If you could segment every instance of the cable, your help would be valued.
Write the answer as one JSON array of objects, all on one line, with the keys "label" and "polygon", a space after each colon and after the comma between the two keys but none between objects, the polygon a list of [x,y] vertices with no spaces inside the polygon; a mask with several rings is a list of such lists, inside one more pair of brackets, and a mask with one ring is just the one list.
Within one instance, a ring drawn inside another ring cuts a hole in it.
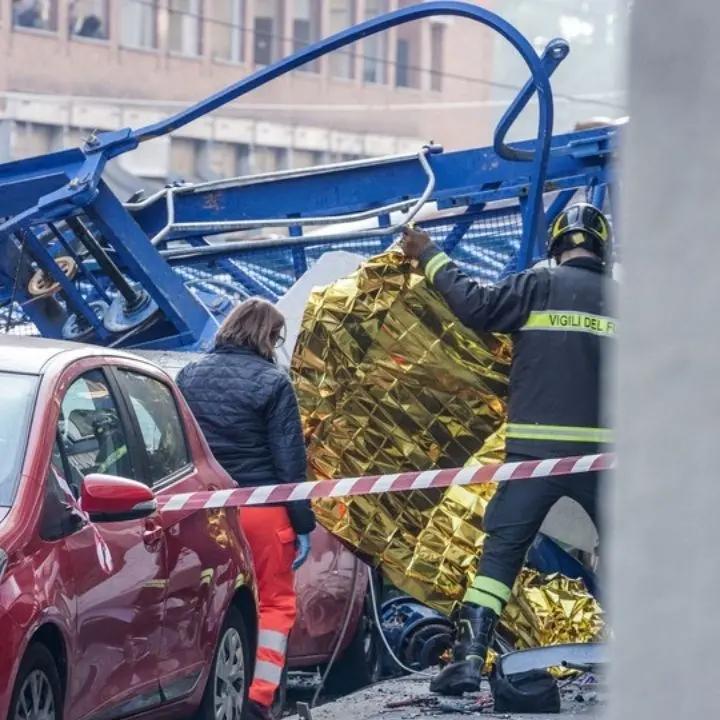
[{"label": "cable", "polygon": [[[328,677],[336,660],[348,629],[354,606],[354,601],[358,578],[360,573],[360,560],[355,556],[353,576],[351,588],[346,606],[343,624],[332,654],[319,685],[314,694],[310,704],[310,708],[315,707],[317,701],[324,687]],[[370,581],[371,588],[373,583]]]},{"label": "cable", "polygon": [[386,638],[379,615],[379,609],[376,593],[375,586],[371,576],[370,585],[370,591],[374,617],[377,629],[384,646],[390,657],[397,666],[404,671],[409,674],[422,677],[431,678],[435,677],[434,674],[413,669],[403,664],[394,652]]},{"label": "cable", "polygon": [[[347,632],[353,609],[355,593],[360,572],[361,561],[355,557],[352,585],[345,611],[342,627],[332,654],[319,685],[314,694],[310,704],[311,709],[315,706],[339,653]],[[369,585],[373,616],[377,632],[389,656],[398,667],[407,673],[412,675],[430,678],[434,677],[433,674],[409,668],[400,661],[389,644],[383,630],[379,613],[376,588],[370,571]]]},{"label": "cable", "polygon": [[[249,111],[273,112],[277,113],[290,112],[334,113],[409,112],[417,112],[489,108],[507,108],[509,100],[493,99],[491,100],[477,100],[376,104],[301,104],[279,103],[233,103],[227,107],[233,113],[245,113]],[[0,97],[25,101],[35,99],[43,101],[50,97],[53,101],[72,102],[94,102],[102,105],[110,103],[117,107],[149,107],[155,110],[187,107],[187,101],[145,100],[137,98],[114,98],[110,101],[107,97],[78,95],[72,96],[61,96],[52,94],[0,91]],[[598,93],[576,96],[568,99],[560,95],[553,95],[556,106],[560,102],[590,105],[598,105],[625,111],[624,106],[603,100],[602,98],[623,95],[622,90],[605,93]],[[534,105],[538,102],[533,97],[528,105]]]}]

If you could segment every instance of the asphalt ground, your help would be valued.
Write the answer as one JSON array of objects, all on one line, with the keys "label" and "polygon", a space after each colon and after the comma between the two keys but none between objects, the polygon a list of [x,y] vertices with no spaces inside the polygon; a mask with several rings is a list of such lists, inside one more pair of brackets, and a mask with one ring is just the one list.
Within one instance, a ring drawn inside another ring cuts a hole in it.
[{"label": "asphalt ground", "polygon": [[[454,712],[425,703],[431,696],[428,689],[428,679],[423,677],[405,678],[384,681],[353,694],[337,699],[326,700],[310,711],[312,720],[415,720],[419,718],[443,718],[447,720],[466,720],[470,717],[515,718],[522,720],[549,720],[553,718],[576,717],[585,720],[602,720],[606,704],[606,695],[604,685],[595,678],[587,677],[580,681],[573,681],[562,685],[562,709],[560,715],[523,714],[517,715],[499,714],[490,709],[479,710],[468,706],[476,698],[466,697],[465,711]],[[306,692],[295,690],[290,694],[290,703],[310,702]],[[387,704],[405,700],[411,701],[408,705],[398,708],[389,708]],[[287,720],[309,720],[298,713],[287,715]],[[487,698],[489,694],[489,687],[485,687],[479,696]]]}]

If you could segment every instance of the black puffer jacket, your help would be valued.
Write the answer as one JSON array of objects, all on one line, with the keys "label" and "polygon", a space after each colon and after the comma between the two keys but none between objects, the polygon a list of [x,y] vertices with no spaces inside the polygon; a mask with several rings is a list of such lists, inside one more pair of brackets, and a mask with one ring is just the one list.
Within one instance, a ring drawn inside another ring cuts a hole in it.
[{"label": "black puffer jacket", "polygon": [[[177,382],[200,426],[216,459],[239,486],[250,486],[301,482],[306,480],[307,458],[296,396],[288,374],[272,362],[248,349],[221,345],[215,351],[188,365],[178,374]],[[288,511],[293,528],[299,534],[309,533],[315,528],[315,518],[309,502],[302,501],[288,504]]]}]

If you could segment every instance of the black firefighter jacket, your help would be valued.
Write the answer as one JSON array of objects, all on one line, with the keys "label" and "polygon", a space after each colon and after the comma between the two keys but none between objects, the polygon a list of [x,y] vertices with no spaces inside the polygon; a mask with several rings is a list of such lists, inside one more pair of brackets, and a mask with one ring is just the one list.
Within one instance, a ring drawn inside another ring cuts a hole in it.
[{"label": "black firefighter jacket", "polygon": [[438,248],[431,244],[421,255],[420,262],[430,283],[441,295],[462,324],[475,332],[495,332],[512,334],[513,356],[509,380],[507,452],[541,459],[607,452],[612,439],[601,412],[601,388],[603,356],[616,334],[617,324],[609,309],[616,283],[609,279],[601,262],[593,258],[576,258],[554,268],[538,267],[513,275],[494,285],[481,285],[470,279]]},{"label": "black firefighter jacket", "polygon": [[[273,484],[302,482],[306,480],[307,458],[296,396],[289,376],[283,369],[250,350],[220,345],[211,353],[184,367],[178,375],[177,382],[200,426],[216,459],[239,486],[248,487]],[[288,513],[296,534],[307,534],[315,528],[315,517],[308,501],[288,503]]]}]

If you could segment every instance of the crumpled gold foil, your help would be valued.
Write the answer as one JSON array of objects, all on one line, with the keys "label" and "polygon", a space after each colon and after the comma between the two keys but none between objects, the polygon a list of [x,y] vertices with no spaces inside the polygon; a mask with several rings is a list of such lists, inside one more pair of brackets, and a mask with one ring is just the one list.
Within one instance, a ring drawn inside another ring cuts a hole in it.
[{"label": "crumpled gold foil", "polygon": [[[357,272],[326,287],[312,291],[291,364],[308,445],[310,471],[314,480],[459,466],[503,461],[507,385],[512,343],[506,336],[474,333],[463,327],[417,269],[399,252],[389,251],[364,263]],[[319,500],[314,504],[318,522],[367,560],[380,567],[390,583],[446,615],[452,612],[473,580],[483,543],[482,518],[496,486],[481,485],[438,490]],[[558,576],[543,577],[526,569],[519,577],[501,623],[519,647],[593,640],[602,626],[600,608],[581,582]]]}]

